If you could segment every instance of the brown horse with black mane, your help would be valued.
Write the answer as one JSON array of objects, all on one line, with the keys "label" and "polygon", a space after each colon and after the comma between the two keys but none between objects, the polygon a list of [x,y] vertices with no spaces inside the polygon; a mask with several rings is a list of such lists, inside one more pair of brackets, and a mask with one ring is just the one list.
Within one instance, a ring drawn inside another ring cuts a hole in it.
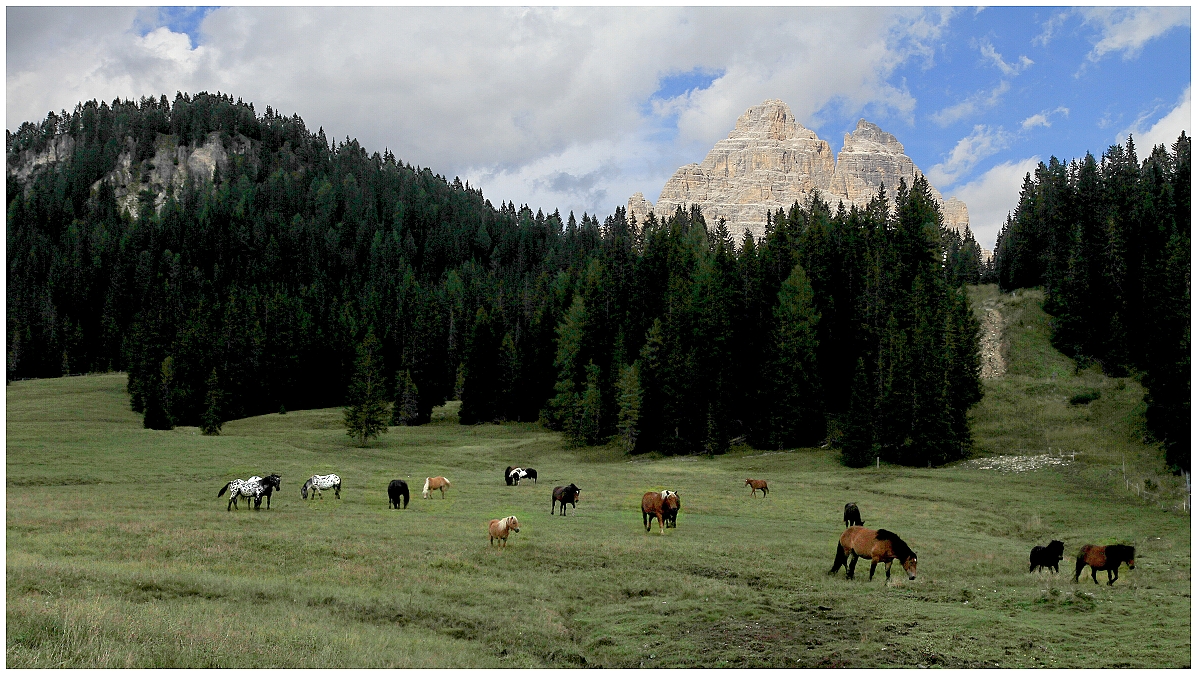
[{"label": "brown horse with black mane", "polygon": [[1124,561],[1130,570],[1135,570],[1135,547],[1126,545],[1110,545],[1106,546],[1086,545],[1081,548],[1076,560],[1076,568],[1074,576],[1074,582],[1079,581],[1079,576],[1086,564],[1090,566],[1094,584],[1098,583],[1096,576],[1097,571],[1106,570],[1108,580],[1107,585],[1112,585],[1118,578],[1118,569]]},{"label": "brown horse with black mane", "polygon": [[916,576],[917,556],[899,536],[885,529],[874,530],[858,526],[850,526],[840,537],[833,566],[827,574],[834,575],[842,565],[847,564],[846,579],[853,579],[857,560],[861,557],[869,558],[872,562],[869,577],[871,582],[878,563],[885,563],[886,585],[889,581],[892,562],[898,560],[910,579],[914,580]]}]

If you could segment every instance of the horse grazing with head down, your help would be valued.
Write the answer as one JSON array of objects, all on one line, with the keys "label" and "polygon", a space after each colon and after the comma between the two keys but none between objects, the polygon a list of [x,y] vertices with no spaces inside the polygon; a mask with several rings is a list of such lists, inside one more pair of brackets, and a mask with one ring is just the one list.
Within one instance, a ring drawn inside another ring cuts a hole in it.
[{"label": "horse grazing with head down", "polygon": [[752,488],[751,495],[755,497],[756,490],[761,490],[764,497],[767,497],[769,489],[767,481],[763,480],[746,479],[745,485]]},{"label": "horse grazing with head down", "polygon": [[1053,540],[1046,546],[1036,546],[1032,548],[1029,559],[1030,563],[1029,572],[1034,572],[1038,566],[1039,570],[1047,569],[1053,569],[1057,574],[1059,571],[1059,561],[1063,559],[1064,543],[1058,540]]},{"label": "horse grazing with head down", "polygon": [[649,492],[644,494],[642,498],[642,513],[643,523],[647,532],[651,531],[651,523],[653,518],[657,519],[661,534],[669,522],[676,524],[676,514],[680,507],[680,502],[675,491],[665,490],[659,492]]},{"label": "horse grazing with head down", "polygon": [[309,491],[313,492],[313,497],[318,496],[323,500],[322,490],[333,489],[335,493],[335,498],[340,499],[341,483],[341,479],[335,474],[330,474],[326,475],[314,475],[305,482],[301,489],[301,495],[303,499],[307,500]]},{"label": "horse grazing with head down", "polygon": [[443,500],[445,497],[445,490],[451,486],[449,480],[442,476],[436,477],[427,477],[422,492],[422,498],[426,499],[430,497],[433,490],[440,490]]},{"label": "horse grazing with head down", "polygon": [[869,558],[872,562],[869,577],[871,582],[878,563],[885,563],[886,585],[889,581],[892,562],[898,560],[910,579],[914,580],[916,576],[917,556],[899,536],[885,529],[874,530],[852,525],[841,536],[838,543],[834,563],[828,574],[833,575],[847,562],[846,579],[853,579],[857,560],[861,557]]},{"label": "horse grazing with head down", "polygon": [[520,529],[518,520],[515,515],[504,518],[491,520],[488,525],[488,530],[490,538],[490,543],[493,547],[495,541],[499,539],[500,547],[505,548],[509,534],[512,532],[518,533]]},{"label": "horse grazing with head down", "polygon": [[863,526],[863,521],[859,509],[855,503],[847,503],[844,508],[844,517],[843,517],[845,528],[849,527],[853,525]]},{"label": "horse grazing with head down", "polygon": [[1107,585],[1112,585],[1118,578],[1118,569],[1124,561],[1130,570],[1135,570],[1135,547],[1126,545],[1110,545],[1104,546],[1084,545],[1077,557],[1074,582],[1079,581],[1079,576],[1085,565],[1090,565],[1093,581],[1097,584],[1096,572],[1100,570],[1106,570],[1108,580]]},{"label": "horse grazing with head down", "polygon": [[400,479],[396,479],[391,481],[388,487],[388,496],[389,502],[388,509],[392,508],[399,509],[402,503],[402,508],[406,509],[410,498],[408,486],[406,482]]},{"label": "horse grazing with head down", "polygon": [[552,494],[551,515],[554,514],[557,502],[561,502],[561,510],[560,515],[564,517],[566,504],[573,504],[575,509],[580,497],[580,489],[572,483],[568,486],[559,486],[554,488]]}]

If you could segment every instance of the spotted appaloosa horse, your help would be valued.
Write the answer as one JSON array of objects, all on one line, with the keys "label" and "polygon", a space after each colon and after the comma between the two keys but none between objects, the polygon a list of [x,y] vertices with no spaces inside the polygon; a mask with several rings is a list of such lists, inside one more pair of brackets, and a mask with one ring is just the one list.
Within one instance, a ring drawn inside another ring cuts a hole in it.
[{"label": "spotted appaloosa horse", "polygon": [[257,498],[260,504],[260,496],[262,492],[261,477],[255,476],[245,480],[237,479],[230,481],[220,489],[217,496],[220,497],[224,495],[227,490],[229,493],[229,501],[226,510],[230,512],[233,507],[239,508],[237,501],[242,497],[249,499]]},{"label": "spotted appaloosa horse", "polygon": [[504,518],[491,520],[488,524],[488,530],[490,538],[490,545],[494,545],[495,540],[500,540],[500,547],[506,547],[508,537],[511,532],[517,533],[520,531],[519,522],[515,515]]},{"label": "spotted appaloosa horse", "polygon": [[839,540],[833,565],[827,574],[834,575],[842,565],[847,564],[846,578],[852,579],[858,558],[862,557],[869,558],[872,562],[870,569],[870,582],[879,563],[885,563],[886,584],[888,584],[892,562],[897,559],[907,573],[910,581],[916,578],[917,556],[901,538],[886,529],[874,530],[857,526],[851,526],[844,531]]},{"label": "spotted appaloosa horse", "polygon": [[399,509],[402,502],[402,508],[406,509],[410,498],[408,486],[406,482],[400,479],[396,479],[391,481],[388,487],[389,508]]},{"label": "spotted appaloosa horse", "polygon": [[552,494],[551,515],[554,514],[557,502],[561,502],[561,510],[560,515],[564,517],[566,504],[573,504],[575,511],[577,503],[580,499],[580,489],[572,483],[568,486],[559,486],[554,488]]},{"label": "spotted appaloosa horse", "polygon": [[745,485],[752,488],[751,494],[755,497],[756,490],[761,490],[766,498],[769,490],[767,481],[763,480],[746,479]]},{"label": "spotted appaloosa horse", "polygon": [[426,479],[422,492],[422,498],[426,499],[430,498],[432,490],[440,490],[443,500],[445,497],[445,490],[452,486],[448,479],[442,476],[430,477]]},{"label": "spotted appaloosa horse", "polygon": [[1074,582],[1079,581],[1079,575],[1086,565],[1090,565],[1093,581],[1097,584],[1096,572],[1104,569],[1107,573],[1108,585],[1112,585],[1118,578],[1118,569],[1124,561],[1131,570],[1135,570],[1135,547],[1127,545],[1110,545],[1104,546],[1084,545],[1077,557]]},{"label": "spotted appaloosa horse", "polygon": [[331,489],[335,491],[336,498],[340,499],[341,479],[335,474],[330,474],[326,475],[314,475],[301,487],[301,495],[303,499],[307,500],[309,490],[313,492],[313,498],[318,495],[323,500],[322,490]]},{"label": "spotted appaloosa horse", "polygon": [[642,498],[642,517],[646,532],[650,532],[652,519],[656,517],[662,536],[666,525],[670,520],[676,518],[677,509],[680,509],[680,502],[677,498],[677,493],[669,490],[664,490],[660,492],[649,492],[644,494]]}]

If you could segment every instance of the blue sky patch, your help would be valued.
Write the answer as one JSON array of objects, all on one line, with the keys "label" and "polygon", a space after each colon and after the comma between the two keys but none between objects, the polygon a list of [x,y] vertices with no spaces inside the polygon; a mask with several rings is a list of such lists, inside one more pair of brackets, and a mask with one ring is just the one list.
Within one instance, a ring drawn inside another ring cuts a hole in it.
[{"label": "blue sky patch", "polygon": [[203,20],[209,13],[218,8],[214,6],[200,6],[190,7],[168,6],[157,8],[157,21],[152,23],[142,23],[140,32],[143,35],[159,27],[166,26],[171,32],[188,34],[193,47],[200,45],[199,29]]}]

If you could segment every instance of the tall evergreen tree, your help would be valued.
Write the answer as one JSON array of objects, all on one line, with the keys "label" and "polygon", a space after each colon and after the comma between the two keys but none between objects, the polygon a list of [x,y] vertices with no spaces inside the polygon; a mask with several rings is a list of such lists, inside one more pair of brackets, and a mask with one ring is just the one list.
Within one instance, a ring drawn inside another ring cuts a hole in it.
[{"label": "tall evergreen tree", "polygon": [[344,419],[347,435],[357,440],[363,446],[371,439],[386,432],[389,415],[383,378],[383,366],[380,356],[380,344],[371,328],[358,348],[344,414]]}]

